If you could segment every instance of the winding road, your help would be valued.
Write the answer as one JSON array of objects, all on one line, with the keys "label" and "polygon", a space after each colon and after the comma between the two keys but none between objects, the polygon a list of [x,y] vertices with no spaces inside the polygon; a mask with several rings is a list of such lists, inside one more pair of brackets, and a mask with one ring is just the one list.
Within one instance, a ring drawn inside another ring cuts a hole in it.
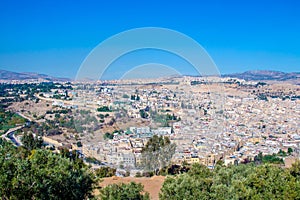
[{"label": "winding road", "polygon": [[[25,128],[25,125],[22,125],[15,127],[8,130],[5,134],[1,135],[1,138],[7,140],[7,141],[11,141],[13,144],[13,145],[17,147],[22,145],[21,141],[16,137],[15,137],[14,133],[18,130],[23,128],[24,126]],[[17,112],[16,114],[17,114],[26,119],[30,122],[32,121],[32,119],[26,116],[21,113]]]},{"label": "winding road", "polygon": [[18,146],[17,147],[21,145],[21,141],[20,141],[16,138],[14,134],[15,132],[16,131],[24,127],[26,125],[21,125],[23,126],[19,126],[9,129],[5,134],[1,135],[1,138],[12,142],[14,146]]}]

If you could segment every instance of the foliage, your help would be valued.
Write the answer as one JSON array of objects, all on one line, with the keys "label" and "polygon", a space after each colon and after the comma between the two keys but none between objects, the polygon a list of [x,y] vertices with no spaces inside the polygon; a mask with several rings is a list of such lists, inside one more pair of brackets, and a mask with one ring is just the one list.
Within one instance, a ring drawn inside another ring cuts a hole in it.
[{"label": "foliage", "polygon": [[172,115],[168,113],[166,114],[159,114],[158,112],[151,110],[150,111],[151,118],[155,121],[154,122],[160,123],[163,126],[169,126],[169,122],[172,121],[180,121],[181,119],[181,118],[176,116],[175,114],[174,116],[174,112]]},{"label": "foliage", "polygon": [[108,167],[99,167],[101,168],[96,169],[95,173],[97,177],[102,178],[107,177],[111,177],[115,175],[116,171],[116,169]]},{"label": "foliage", "polygon": [[123,184],[112,184],[105,187],[100,190],[100,198],[103,200],[150,200],[149,195],[148,193],[142,194],[143,190],[143,188],[142,184],[139,183],[139,184],[132,182],[128,184],[121,183]]},{"label": "foliage", "polygon": [[288,149],[288,153],[289,155],[293,153],[293,150],[290,146]]},{"label": "foliage", "polygon": [[248,164],[249,165],[242,165],[225,167],[219,166],[213,171],[208,170],[207,167],[197,164],[192,166],[191,170],[186,173],[171,177],[167,177],[162,187],[160,195],[160,199],[221,199],[300,199],[300,183],[290,171],[273,165],[266,164],[257,166]]},{"label": "foliage", "polygon": [[280,149],[278,153],[278,156],[286,157],[287,155],[287,153],[281,149]]},{"label": "foliage", "polygon": [[81,141],[79,141],[75,144],[77,144],[77,147],[82,147],[82,145]]},{"label": "foliage", "polygon": [[93,157],[86,157],[85,160],[86,162],[100,165],[101,163],[102,162],[97,159]]},{"label": "foliage", "polygon": [[138,171],[135,176],[136,177],[138,178],[143,176],[142,175],[141,172]]},{"label": "foliage", "polygon": [[142,158],[143,162],[141,167],[142,167],[147,171],[159,170],[168,165],[172,157],[175,152],[176,145],[171,143],[170,139],[167,137],[159,136],[155,135],[151,138],[150,138],[142,150]]},{"label": "foliage", "polygon": [[101,112],[111,112],[111,111],[108,106],[102,106],[96,109],[98,110],[96,111]]},{"label": "foliage", "polygon": [[161,150],[162,148],[166,146],[171,144],[170,139],[167,137],[160,136],[154,135],[153,137],[149,139],[142,151],[144,152],[148,151],[153,152]]},{"label": "foliage", "polygon": [[150,171],[146,171],[142,173],[142,176],[145,177],[150,177],[154,176],[154,172]]},{"label": "foliage", "polygon": [[23,125],[27,120],[16,114],[9,111],[6,111],[2,108],[0,108],[0,130],[2,130],[4,132],[8,131],[11,128],[13,128],[17,126],[18,125]]},{"label": "foliage", "polygon": [[262,86],[264,86],[268,84],[264,82],[263,82],[258,82],[255,87]]},{"label": "foliage", "polygon": [[95,183],[95,179],[90,171],[86,166],[57,154],[44,150],[35,150],[29,151],[21,147],[17,149],[9,145],[5,142],[1,141],[0,150],[0,195],[2,199],[78,199],[82,200],[92,196],[93,183]]},{"label": "foliage", "polygon": [[148,118],[149,114],[143,109],[142,108],[139,112],[139,113],[142,119],[143,118],[145,119]]},{"label": "foliage", "polygon": [[114,138],[114,134],[112,133],[107,132],[103,135],[104,139],[113,139]]},{"label": "foliage", "polygon": [[266,95],[264,94],[258,94],[257,96],[258,100],[261,100],[268,101],[268,99]]},{"label": "foliage", "polygon": [[126,94],[122,94],[124,95],[121,97],[128,99],[130,97]]},{"label": "foliage", "polygon": [[271,163],[278,164],[282,164],[284,163],[282,158],[280,158],[275,154],[271,155],[267,155],[263,156],[263,163]]},{"label": "foliage", "polygon": [[98,121],[96,117],[92,115],[90,111],[86,110],[76,110],[75,114],[74,112],[73,123],[75,127],[77,133],[83,133],[85,130],[89,132],[92,132],[99,129]]},{"label": "foliage", "polygon": [[100,119],[104,119],[105,115],[101,114],[97,115]]},{"label": "foliage", "polygon": [[178,117],[174,115],[174,113],[171,115],[167,113],[166,116],[166,120],[169,120],[174,121],[172,120],[177,121],[178,119]]},{"label": "foliage", "polygon": [[[284,163],[283,159],[279,157],[275,154],[269,155],[262,155],[261,151],[257,156],[254,157],[254,161],[260,163],[267,163],[278,164],[282,164]],[[282,150],[280,150],[278,154],[279,155],[283,155]],[[285,151],[284,153],[286,154]]]},{"label": "foliage", "polygon": [[25,132],[21,140],[22,143],[25,148],[29,150],[38,149],[40,149],[43,145],[43,140],[42,138],[38,136],[34,137],[32,133],[27,133]]},{"label": "foliage", "polygon": [[[38,92],[51,92],[51,89],[72,89],[72,85],[64,86],[66,85],[50,82],[43,82],[41,83],[35,83],[15,84],[1,83],[0,86],[0,96],[5,97],[14,97],[13,101],[22,101],[30,98],[31,99],[35,99],[35,98],[34,94]],[[25,98],[21,97],[20,94],[27,95]]]},{"label": "foliage", "polygon": [[139,101],[140,99],[139,95],[131,95],[130,99],[133,100]]},{"label": "foliage", "polygon": [[190,166],[180,165],[173,165],[175,164],[171,165],[160,170],[159,174],[162,175],[173,175],[185,173],[189,171],[190,170]]},{"label": "foliage", "polygon": [[63,132],[58,129],[54,128],[51,129],[50,128],[47,132],[47,136],[49,136],[58,135],[62,133]]},{"label": "foliage", "polygon": [[293,176],[297,178],[298,181],[300,181],[300,160],[296,160],[296,162],[292,164],[292,167],[290,168],[290,172]]}]

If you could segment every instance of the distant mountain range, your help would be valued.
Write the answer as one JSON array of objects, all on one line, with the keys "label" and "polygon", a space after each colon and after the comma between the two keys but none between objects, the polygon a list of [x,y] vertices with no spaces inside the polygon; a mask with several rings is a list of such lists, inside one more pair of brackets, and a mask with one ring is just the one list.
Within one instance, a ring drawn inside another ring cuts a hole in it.
[{"label": "distant mountain range", "polygon": [[259,70],[255,70],[253,71],[247,71],[242,73],[238,73],[228,74],[222,75],[222,77],[229,77],[243,79],[249,81],[253,80],[254,81],[263,80],[267,80],[272,81],[270,80],[279,81],[284,81],[299,80],[300,78],[300,72],[294,72],[288,73],[277,71]]},{"label": "distant mountain range", "polygon": [[32,72],[21,72],[23,73],[9,71],[5,70],[0,70],[0,80],[36,80],[41,79],[47,81],[69,81],[72,79],[66,78],[60,78],[47,75],[43,74],[40,74]]},{"label": "distant mountain range", "polygon": [[[300,72],[294,72],[288,73],[277,71],[260,70],[256,70],[254,71],[248,71],[241,73],[224,74],[222,77],[230,77],[235,78],[244,79],[248,81],[250,80],[257,81],[261,80],[262,81],[295,81],[299,82],[300,78]],[[36,80],[41,79],[47,81],[71,81],[71,79],[67,78],[60,78],[42,74],[28,72],[18,73],[20,72],[15,72],[4,70],[0,70],[0,80]]]}]

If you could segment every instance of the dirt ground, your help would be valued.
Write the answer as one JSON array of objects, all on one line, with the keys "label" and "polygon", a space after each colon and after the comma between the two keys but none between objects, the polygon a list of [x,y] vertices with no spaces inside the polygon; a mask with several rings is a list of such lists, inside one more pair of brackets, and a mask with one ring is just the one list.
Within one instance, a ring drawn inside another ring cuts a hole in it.
[{"label": "dirt ground", "polygon": [[51,102],[39,101],[38,103],[28,100],[21,102],[15,102],[8,108],[13,111],[19,112],[22,110],[24,110],[24,114],[31,117],[34,115],[40,116],[45,114],[47,112],[45,111],[51,110],[53,109],[52,104]]},{"label": "dirt ground", "polygon": [[119,183],[128,183],[132,182],[141,183],[143,186],[144,184],[144,191],[149,192],[150,196],[150,198],[154,200],[158,200],[159,198],[159,193],[165,178],[164,176],[154,176],[150,178],[144,177],[139,178],[133,177],[114,177],[104,178],[102,182],[100,184],[101,187],[104,187],[110,184]]}]

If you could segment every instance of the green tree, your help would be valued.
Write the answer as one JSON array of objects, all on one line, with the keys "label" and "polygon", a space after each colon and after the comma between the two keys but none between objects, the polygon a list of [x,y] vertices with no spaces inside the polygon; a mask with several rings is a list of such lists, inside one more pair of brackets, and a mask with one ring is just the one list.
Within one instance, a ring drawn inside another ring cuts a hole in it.
[{"label": "green tree", "polygon": [[287,153],[281,149],[280,149],[278,153],[279,156],[283,156],[283,157],[287,156]]},{"label": "green tree", "polygon": [[212,177],[209,177],[207,172],[204,166],[196,165],[194,165],[192,169],[193,171],[190,170],[189,173],[183,174],[178,175],[173,177],[167,177],[162,186],[159,196],[161,200],[166,200],[173,199],[171,200],[194,199],[209,199],[210,187],[211,186],[213,181]]},{"label": "green tree", "polygon": [[147,119],[145,118],[148,118],[149,114],[143,109],[142,109],[139,111],[141,118]]},{"label": "green tree", "polygon": [[122,94],[124,95],[121,97],[128,99],[130,97],[126,94]]},{"label": "green tree", "polygon": [[171,143],[170,139],[167,137],[160,136],[154,135],[153,137],[149,139],[145,146],[142,150],[142,159],[143,161],[141,167],[142,167],[147,171],[152,171],[156,170],[156,172],[157,172],[164,167],[169,165],[169,161],[170,162],[173,155],[175,153],[176,145]]},{"label": "green tree", "polygon": [[116,169],[108,167],[101,167],[97,169],[96,169],[95,173],[97,177],[101,178],[110,177],[114,176],[116,172]]},{"label": "green tree", "polygon": [[299,182],[300,180],[300,160],[298,160],[300,159],[296,160],[296,162],[292,164],[292,167],[290,168],[290,172],[292,176],[296,177],[298,180]]},{"label": "green tree", "polygon": [[38,136],[34,137],[32,133],[26,133],[26,131],[21,139],[21,141],[24,147],[29,150],[38,149],[40,149],[43,145],[43,140],[42,138]]},{"label": "green tree", "polygon": [[113,139],[114,135],[113,133],[106,132],[103,136],[104,139]]},{"label": "green tree", "polygon": [[92,193],[93,185],[96,180],[88,167],[84,165],[78,165],[78,163],[66,158],[64,158],[60,155],[42,149],[29,151],[23,148],[15,148],[0,140],[0,195],[2,199],[80,199],[80,200],[92,197]]},{"label": "green tree", "polygon": [[98,110],[96,111],[101,112],[111,112],[111,111],[108,106],[102,106],[96,109]]},{"label": "green tree", "polygon": [[139,183],[140,184],[134,183],[136,182],[132,182],[128,184],[121,183],[123,184],[112,184],[105,187],[100,190],[100,198],[103,200],[149,200],[149,193],[147,193],[147,192],[143,194],[143,185]]},{"label": "green tree", "polygon": [[300,199],[300,188],[299,181],[296,181],[295,177],[292,176],[287,170],[271,165],[263,165],[257,167],[252,171],[244,182],[245,187],[250,189],[249,195],[254,199]]},{"label": "green tree", "polygon": [[77,147],[82,147],[82,145],[81,141],[79,141],[75,144],[77,144]]},{"label": "green tree", "polygon": [[256,166],[252,164],[245,165],[232,166],[226,167],[218,166],[212,171],[208,170],[205,166],[193,165],[191,170],[187,173],[178,175],[174,177],[168,177],[163,184],[160,195],[160,199],[229,199],[296,199],[300,199],[300,183],[296,176],[299,171],[296,167],[292,170],[283,169],[277,166],[267,164]]},{"label": "green tree", "polygon": [[293,150],[290,146],[288,149],[288,153],[289,155],[293,153]]}]

